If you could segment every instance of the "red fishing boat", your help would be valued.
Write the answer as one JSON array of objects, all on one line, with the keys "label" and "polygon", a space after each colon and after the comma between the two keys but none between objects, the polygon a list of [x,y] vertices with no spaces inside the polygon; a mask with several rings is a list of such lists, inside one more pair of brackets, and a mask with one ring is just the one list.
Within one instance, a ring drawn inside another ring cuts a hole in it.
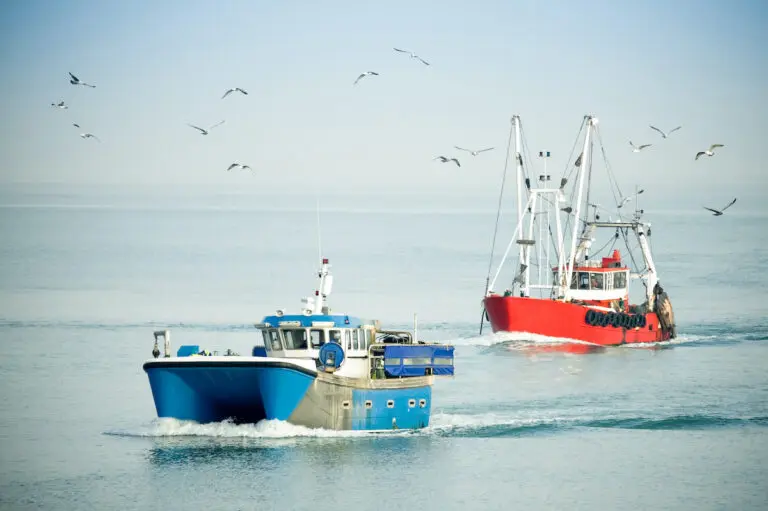
[{"label": "red fishing boat", "polygon": [[[595,117],[586,115],[579,136],[584,133],[583,149],[563,173],[558,188],[549,186],[550,176],[545,172],[538,176],[538,188],[531,185],[531,178],[524,169],[519,115],[512,118],[515,134],[517,177],[517,203],[518,223],[494,276],[488,275],[484,300],[484,318],[489,321],[494,332],[512,332],[519,339],[587,342],[604,346],[665,341],[676,337],[674,315],[670,301],[660,284],[650,245],[650,223],[642,221],[643,210],[638,207],[638,196],[642,189],[627,197],[621,194],[615,179],[609,173],[609,182],[615,185],[616,208],[604,208],[590,201],[590,185],[594,183],[592,172],[592,148],[598,123]],[[509,285],[501,294],[494,289],[515,244],[518,256]],[[629,257],[624,261],[621,251],[614,246],[621,241],[626,246]],[[623,209],[633,198],[636,204],[633,213]],[[604,241],[604,245],[593,251],[593,245]],[[566,187],[571,179],[576,185],[570,190]],[[639,249],[637,257],[629,247]],[[600,240],[599,232],[609,233]],[[639,303],[631,303],[637,295]]]}]

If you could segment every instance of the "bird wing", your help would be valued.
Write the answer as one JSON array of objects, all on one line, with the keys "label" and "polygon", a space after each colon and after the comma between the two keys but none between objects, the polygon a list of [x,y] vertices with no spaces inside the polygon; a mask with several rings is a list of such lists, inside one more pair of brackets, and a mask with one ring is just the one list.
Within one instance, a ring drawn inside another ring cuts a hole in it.
[{"label": "bird wing", "polygon": [[79,82],[83,85],[91,88],[95,88],[97,86],[83,82]]},{"label": "bird wing", "polygon": [[636,147],[631,141],[630,139],[629,143],[632,148],[636,148]]},{"label": "bird wing", "polygon": [[417,56],[418,60],[419,60],[424,64],[428,66],[430,65],[429,62],[426,61],[420,57]]},{"label": "bird wing", "polygon": [[488,151],[494,149],[494,147],[490,147],[490,148],[483,149],[476,151],[478,153]]},{"label": "bird wing", "polygon": [[468,149],[462,148],[458,146],[454,146],[456,149],[464,151],[469,152],[471,153],[472,151]]},{"label": "bird wing", "polygon": [[378,76],[379,74],[379,73],[372,71],[368,71],[367,74]]},{"label": "bird wing", "polygon": [[238,88],[235,89],[245,95],[248,95],[248,93],[247,91],[243,89],[238,87]]},{"label": "bird wing", "polygon": [[643,144],[638,147],[638,149],[642,150],[643,148],[651,146],[653,144]]},{"label": "bird wing", "polygon": [[651,129],[652,129],[658,132],[663,136],[666,137],[666,134],[661,130],[651,125],[649,125]]},{"label": "bird wing", "polygon": [[366,76],[367,76],[366,73],[361,73],[354,82],[353,85],[356,85],[359,81],[361,79]]},{"label": "bird wing", "polygon": [[190,124],[186,124],[189,126],[200,131],[200,132],[204,134],[208,132],[204,129]]},{"label": "bird wing", "polygon": [[243,170],[247,169],[251,169],[251,167],[247,165],[241,165],[241,167]]},{"label": "bird wing", "polygon": [[225,121],[226,120],[221,120],[221,121],[209,127],[208,130],[210,130],[224,123]]},{"label": "bird wing", "polygon": [[77,81],[75,82],[79,82],[79,79],[74,75],[70,72],[69,73],[70,75],[72,80]]},{"label": "bird wing", "polygon": [[675,128],[671,130],[670,130],[668,134],[674,133],[673,132],[678,130],[681,129],[682,126],[679,126]]},{"label": "bird wing", "polygon": [[71,124],[75,127],[80,128],[80,125],[76,123]]},{"label": "bird wing", "polygon": [[232,92],[236,89],[228,89],[224,94],[221,99],[223,99],[228,96],[231,92]]},{"label": "bird wing", "polygon": [[712,212],[716,214],[720,214],[723,212],[707,207],[703,207],[703,208]]},{"label": "bird wing", "polygon": [[460,162],[455,158],[451,158],[453,159],[449,160],[455,162],[458,167],[461,167]]},{"label": "bird wing", "polygon": [[722,144],[712,144],[710,147],[710,151],[711,151],[718,147],[724,147],[724,145]]},{"label": "bird wing", "polygon": [[700,156],[706,154],[704,151],[701,151],[696,154],[695,160],[698,160]]},{"label": "bird wing", "polygon": [[721,211],[724,211],[731,206],[736,202],[737,198],[734,198],[730,203],[721,209]]},{"label": "bird wing", "polygon": [[240,165],[237,163],[232,163],[227,169],[227,171],[229,171],[234,168]]},{"label": "bird wing", "polygon": [[405,53],[411,53],[410,51],[406,50],[399,49],[397,48],[393,48],[395,51]]},{"label": "bird wing", "polygon": [[438,156],[434,158],[433,157],[433,161],[438,159],[444,162],[447,161],[448,161],[446,157],[442,156]]}]

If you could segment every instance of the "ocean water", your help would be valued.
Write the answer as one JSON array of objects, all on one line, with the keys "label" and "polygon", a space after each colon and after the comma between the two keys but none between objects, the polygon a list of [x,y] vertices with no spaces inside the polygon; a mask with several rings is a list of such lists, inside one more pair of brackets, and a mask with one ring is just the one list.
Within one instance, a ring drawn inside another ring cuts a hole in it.
[{"label": "ocean water", "polygon": [[[0,189],[0,453],[0,509],[393,509],[768,509],[768,338],[766,209],[735,208],[717,219],[695,209],[645,208],[653,226],[653,254],[677,316],[679,339],[656,346],[612,348],[581,356],[478,329],[495,213],[495,197],[408,195],[322,196],[319,233],[315,196],[274,196],[244,192],[74,190]],[[420,338],[456,343],[456,376],[435,383],[431,427],[416,432],[366,433],[315,431],[278,422],[200,425],[157,419],[142,362],[151,356],[153,329],[171,328],[171,342],[248,352],[259,339],[252,325],[279,307],[295,308],[313,289],[320,243],[336,277],[330,303],[335,310],[380,319],[385,326],[408,327],[417,313]],[[503,245],[512,231],[507,222],[499,237]]]}]

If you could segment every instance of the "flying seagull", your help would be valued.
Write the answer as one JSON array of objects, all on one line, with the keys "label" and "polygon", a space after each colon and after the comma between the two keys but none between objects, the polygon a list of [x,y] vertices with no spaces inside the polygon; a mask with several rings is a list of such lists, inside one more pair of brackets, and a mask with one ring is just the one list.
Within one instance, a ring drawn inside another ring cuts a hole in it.
[{"label": "flying seagull", "polygon": [[414,58],[419,60],[420,61],[425,65],[429,66],[430,64],[426,61],[413,52],[411,51],[395,48],[393,48],[395,51],[409,54],[412,59]]},{"label": "flying seagull", "polygon": [[74,75],[70,72],[69,71],[70,78],[71,76],[70,82],[71,84],[76,85],[81,85],[86,86],[91,88],[95,88],[96,86],[81,81]]},{"label": "flying seagull", "polygon": [[237,87],[235,88],[231,88],[227,90],[224,94],[221,99],[223,99],[233,92],[239,92],[243,94],[244,95],[248,95],[248,92],[241,88]]},{"label": "flying seagull", "polygon": [[636,153],[641,151],[643,149],[652,145],[653,144],[644,144],[639,146],[635,146],[630,139],[629,143],[632,147],[634,152]]},{"label": "flying seagull", "polygon": [[80,125],[76,123],[72,123],[73,126],[77,128],[80,128]]},{"label": "flying seagull", "polygon": [[616,207],[620,209],[634,197],[637,195],[644,193],[644,189],[640,189],[640,190],[636,192],[636,193],[629,196],[625,197],[622,198],[620,203]]},{"label": "flying seagull", "polygon": [[354,81],[353,85],[357,85],[358,81],[367,76],[372,75],[377,76],[380,74],[379,73],[372,71],[366,71],[358,76],[356,80]]},{"label": "flying seagull", "polygon": [[659,129],[651,125],[650,124],[650,128],[660,133],[663,138],[667,138],[672,133],[677,130],[678,130],[683,126],[679,126],[673,129],[666,133]]},{"label": "flying seagull", "polygon": [[94,135],[90,133],[81,133],[80,136],[84,139],[92,138],[100,142],[100,139]]},{"label": "flying seagull", "polygon": [[438,159],[443,163],[445,163],[451,161],[455,162],[458,167],[460,167],[461,166],[459,161],[455,158],[448,158],[444,156],[438,156],[434,158],[433,157],[433,161]]},{"label": "flying seagull", "polygon": [[714,209],[712,208],[704,207],[704,209],[706,209],[712,212],[713,212],[713,216],[721,216],[725,210],[735,203],[737,199],[735,197],[729,204],[719,210]]},{"label": "flying seagull", "polygon": [[68,107],[69,106],[65,105],[64,101],[60,101],[59,103],[51,103],[51,107],[52,106],[62,109],[68,109]]},{"label": "flying seagull", "polygon": [[235,162],[236,163],[232,163],[227,169],[227,171],[231,171],[233,168],[237,168],[238,166],[241,170],[250,169],[251,169],[251,167],[247,165],[242,164]]},{"label": "flying seagull", "polygon": [[210,130],[224,123],[225,121],[223,120],[205,129],[189,124],[187,125],[189,126],[196,129],[200,131],[202,135],[208,135]]},{"label": "flying seagull", "polygon": [[478,150],[471,150],[463,148],[456,146],[454,146],[456,149],[468,152],[473,156],[477,156],[479,153],[487,151],[494,149],[494,147]]},{"label": "flying seagull", "polygon": [[695,160],[698,160],[700,156],[705,155],[710,157],[714,155],[714,149],[718,147],[724,147],[724,145],[722,144],[712,144],[709,149],[710,150],[701,151],[696,154]]}]

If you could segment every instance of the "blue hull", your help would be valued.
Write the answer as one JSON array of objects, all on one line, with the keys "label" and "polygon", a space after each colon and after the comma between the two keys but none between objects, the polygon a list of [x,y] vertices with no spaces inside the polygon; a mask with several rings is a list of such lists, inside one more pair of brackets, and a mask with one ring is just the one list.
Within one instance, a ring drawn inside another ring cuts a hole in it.
[{"label": "blue hull", "polygon": [[248,359],[219,361],[202,358],[196,360],[162,359],[145,363],[144,368],[148,375],[158,416],[207,423],[231,419],[240,423],[254,423],[264,419],[276,419],[313,428],[360,430],[416,429],[428,426],[431,406],[431,379],[421,378],[393,380],[378,384],[375,389],[365,382],[318,373],[287,362]]}]

